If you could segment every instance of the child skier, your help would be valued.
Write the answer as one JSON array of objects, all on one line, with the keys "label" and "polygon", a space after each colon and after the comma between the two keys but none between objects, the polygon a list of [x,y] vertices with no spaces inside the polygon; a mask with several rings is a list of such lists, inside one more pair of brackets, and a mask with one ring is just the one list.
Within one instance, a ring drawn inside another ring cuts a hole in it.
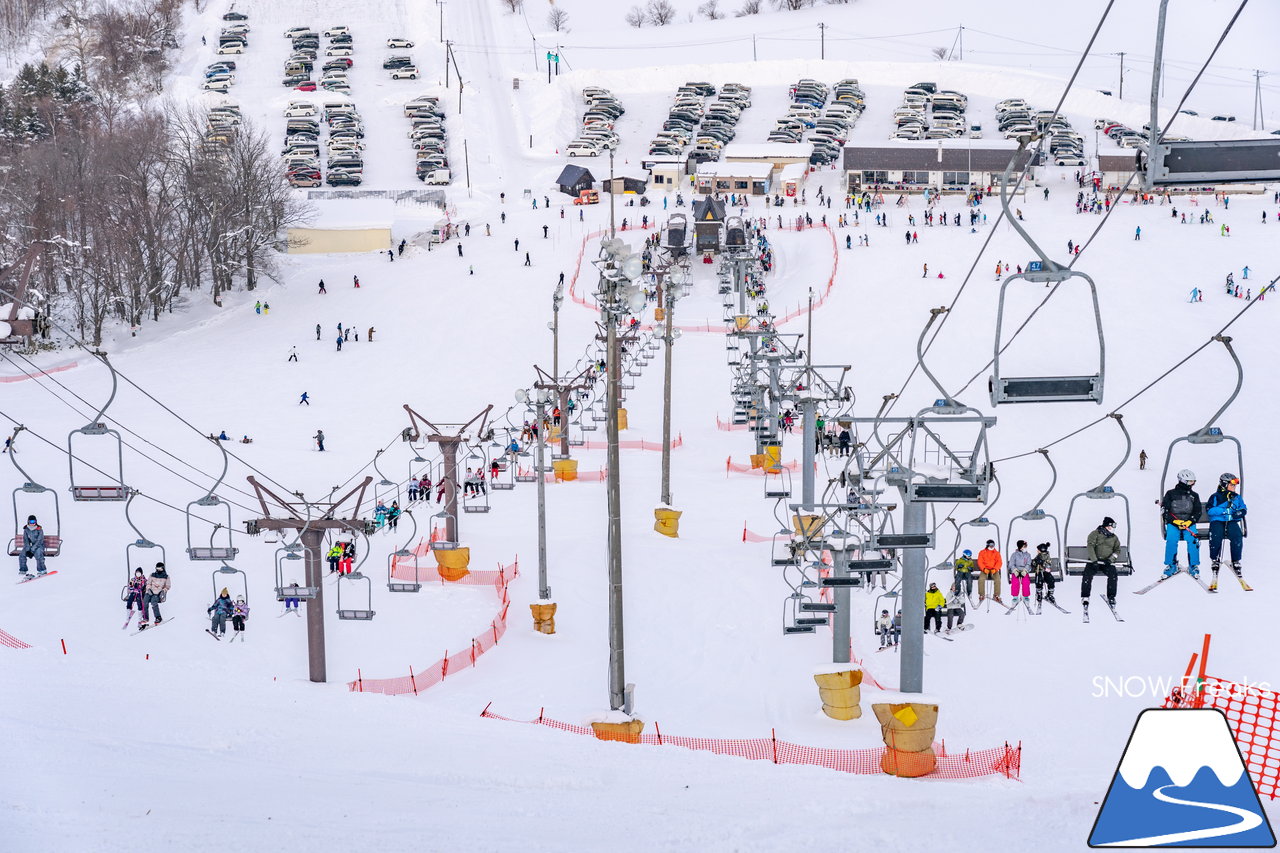
[{"label": "child skier", "polygon": [[1030,568],[1032,560],[1031,556],[1027,550],[1028,544],[1025,540],[1017,540],[1015,552],[1010,555],[1009,564],[1012,602],[1012,606],[1016,607],[1020,599],[1025,602],[1029,602],[1030,592]]},{"label": "child skier", "polygon": [[232,640],[234,641],[237,637],[243,642],[246,621],[249,615],[250,608],[243,596],[238,596],[232,608],[232,621],[234,632]]},{"label": "child skier", "polygon": [[300,615],[299,604],[301,600],[297,597],[291,597],[289,593],[294,593],[298,590],[299,586],[296,580],[291,580],[290,585],[284,589],[285,599],[284,598],[285,607],[285,613],[293,612],[296,615]]},{"label": "child skier", "polygon": [[142,569],[139,567],[135,569],[134,575],[124,590],[124,598],[128,615],[125,625],[126,629],[133,617],[135,607],[141,613],[144,608],[144,598],[147,580]]},{"label": "child skier", "polygon": [[211,629],[206,629],[208,633],[218,639],[225,635],[226,619],[232,615],[234,606],[227,589],[223,588],[213,603],[207,609],[207,613],[211,615]]},{"label": "child skier", "polygon": [[948,600],[946,608],[947,620],[946,633],[951,633],[954,625],[956,630],[961,629],[964,625],[966,613],[965,608],[965,598],[959,592],[959,585],[955,584],[950,588],[951,595]]},{"label": "child skier", "polygon": [[[1035,585],[1038,608],[1042,599],[1048,599],[1050,604],[1056,605],[1054,594],[1056,579],[1053,572],[1049,550],[1049,543],[1043,543],[1037,546],[1037,553],[1033,558],[1031,564],[1033,582]],[[1047,585],[1047,593],[1043,590]]]}]

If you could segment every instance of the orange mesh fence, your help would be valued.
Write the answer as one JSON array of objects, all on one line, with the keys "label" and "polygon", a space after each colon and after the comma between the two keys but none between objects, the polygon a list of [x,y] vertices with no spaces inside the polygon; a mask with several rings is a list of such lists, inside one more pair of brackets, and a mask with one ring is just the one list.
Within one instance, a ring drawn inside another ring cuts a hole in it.
[{"label": "orange mesh fence", "polygon": [[1174,689],[1161,706],[1167,708],[1193,707],[1216,708],[1223,712],[1228,720],[1257,792],[1272,799],[1280,795],[1280,739],[1277,735],[1280,725],[1277,720],[1280,709],[1280,694],[1253,686],[1208,676],[1191,679],[1189,671],[1183,685]]},{"label": "orange mesh fence", "polygon": [[733,462],[732,457],[726,457],[726,478],[731,473],[738,473],[764,475],[767,470],[774,471],[778,468],[785,468],[790,471],[798,471],[799,461],[793,461],[772,466],[768,469],[761,467],[752,467],[750,464],[738,463]]},{"label": "orange mesh fence", "polygon": [[[655,721],[652,732],[640,733],[638,743],[656,746],[679,746],[687,749],[775,763],[817,766],[838,771],[863,775],[884,774],[880,764],[885,747],[851,750],[808,746],[777,739],[775,733],[768,738],[723,739],[665,735]],[[981,750],[966,750],[962,753],[948,753],[944,742],[932,745],[937,757],[936,769],[923,778],[971,778],[998,775],[1008,778],[1020,778],[1021,746],[1004,746]],[[595,736],[591,727],[554,720],[542,714],[531,720],[517,720],[491,712],[487,706],[480,716],[491,719],[537,725],[579,735]]]},{"label": "orange mesh fence", "polygon": [[27,649],[32,647],[30,645],[0,629],[0,645],[14,649]]},{"label": "orange mesh fence", "polygon": [[[567,480],[553,472],[544,473],[544,483],[579,482],[601,482],[607,479],[607,468],[603,467],[597,470],[585,470],[579,469],[574,480]],[[534,475],[532,469],[517,468],[517,474],[522,477]]]},{"label": "orange mesh fence", "polygon": [[749,429],[747,424],[736,424],[729,422],[725,422],[720,419],[717,413],[716,418],[716,426],[718,430],[725,431],[737,431]]},{"label": "orange mesh fence", "polygon": [[34,370],[29,373],[25,373],[20,376],[0,376],[0,383],[12,383],[48,376],[51,374],[70,370],[78,366],[77,360],[70,363],[41,370]]},{"label": "orange mesh fence", "polygon": [[[661,451],[663,446],[661,441],[654,442],[641,439],[639,440],[631,440],[619,441],[619,449],[625,449],[656,451]],[[589,450],[607,449],[608,441],[587,440],[582,446]],[[678,434],[677,438],[672,440],[670,446],[672,450],[684,445],[682,434]]]},{"label": "orange mesh fence", "polygon": [[[450,654],[447,650],[443,657],[424,668],[416,670],[410,666],[406,676],[364,679],[360,669],[356,680],[348,683],[349,690],[356,692],[370,692],[391,695],[417,694],[443,681],[448,675],[475,665],[480,656],[494,647],[506,632],[510,601],[508,588],[511,581],[519,576],[518,559],[513,564],[490,571],[473,570],[465,577],[453,583],[468,585],[492,585],[499,596],[499,608],[497,615],[486,629],[472,638],[467,649]],[[420,542],[414,552],[420,556],[429,549],[429,545]],[[393,564],[392,575],[400,578],[397,572],[405,567]],[[408,567],[410,579],[413,575],[411,563]],[[434,565],[428,571],[436,573]]]}]

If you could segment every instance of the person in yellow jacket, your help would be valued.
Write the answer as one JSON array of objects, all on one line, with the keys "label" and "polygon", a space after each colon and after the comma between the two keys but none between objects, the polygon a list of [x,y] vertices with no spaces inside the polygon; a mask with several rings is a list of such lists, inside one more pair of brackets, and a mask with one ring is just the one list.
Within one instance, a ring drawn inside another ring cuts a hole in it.
[{"label": "person in yellow jacket", "polygon": [[934,632],[940,633],[942,625],[942,613],[946,604],[946,598],[939,590],[936,583],[931,583],[925,597],[925,631],[928,632],[930,621],[933,620],[935,625]]},{"label": "person in yellow jacket", "polygon": [[978,580],[979,602],[986,599],[986,585],[988,580],[993,581],[993,597],[995,601],[1002,604],[1000,592],[1001,586],[1000,576],[1003,560],[994,540],[987,540],[986,545],[979,553],[977,559],[977,566],[980,572]]},{"label": "person in yellow jacket", "polygon": [[337,572],[339,568],[339,562],[343,555],[343,548],[340,544],[336,544],[325,553],[330,566],[330,573]]}]

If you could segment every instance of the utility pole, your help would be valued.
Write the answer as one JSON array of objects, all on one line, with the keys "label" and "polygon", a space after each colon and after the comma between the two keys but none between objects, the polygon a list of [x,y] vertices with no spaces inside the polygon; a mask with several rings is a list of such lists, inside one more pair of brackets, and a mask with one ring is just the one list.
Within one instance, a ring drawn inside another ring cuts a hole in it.
[{"label": "utility pole", "polygon": [[1255,82],[1255,97],[1253,130],[1261,129],[1265,130],[1265,117],[1262,110],[1262,101],[1260,83],[1261,76],[1265,76],[1265,72],[1258,70],[1254,70]]},{"label": "utility pole", "polygon": [[614,149],[610,147],[609,154],[609,163],[610,167],[609,182],[610,212],[610,238],[616,238],[615,213],[615,193],[613,192],[614,186]]},{"label": "utility pole", "polygon": [[963,25],[960,25],[959,30],[959,40],[958,44],[959,60],[963,62],[963,35],[964,29]]},{"label": "utility pole", "polygon": [[818,26],[820,30],[820,58],[825,60],[825,30],[827,26],[825,23],[818,22]]},{"label": "utility pole", "polygon": [[752,34],[753,56],[753,61],[757,61],[757,38],[755,33]]},{"label": "utility pole", "polygon": [[443,29],[443,7],[445,3],[445,0],[435,0],[439,10],[439,39],[442,43],[444,42]]},{"label": "utility pole", "polygon": [[673,328],[673,318],[674,306],[677,299],[676,288],[683,287],[685,279],[684,267],[674,267],[680,276],[673,275],[673,270],[669,268],[658,276],[664,307],[665,328],[663,338],[665,346],[664,375],[663,442],[661,473],[661,502],[669,508],[672,504],[672,499],[670,482],[671,458],[671,428],[673,345],[680,332]]},{"label": "utility pole", "polygon": [[[1149,131],[1148,132],[1148,150],[1152,150],[1160,139],[1160,133],[1158,124],[1159,84],[1162,71],[1163,49],[1168,0],[1161,0],[1158,13],[1151,83]],[[1144,183],[1146,192],[1152,192],[1154,185],[1154,173],[1146,175]]]},{"label": "utility pole", "polygon": [[[252,475],[246,478],[255,492],[264,517],[247,521],[246,526],[251,536],[265,530],[285,530],[298,531],[304,548],[306,587],[290,588],[290,594],[307,601],[307,638],[310,682],[321,683],[327,682],[323,593],[322,548],[325,532],[331,530],[354,533],[370,533],[371,523],[358,517],[365,492],[373,479],[370,475],[337,500],[313,503],[306,501],[300,493],[294,493],[295,501],[284,500],[262,485]],[[336,517],[341,507],[354,496],[355,500],[351,508],[351,517],[346,519]],[[287,517],[272,517],[268,500],[287,513]]]},{"label": "utility pole", "polygon": [[1124,58],[1127,53],[1122,51],[1118,53],[1120,61],[1119,97],[1119,99],[1123,100],[1124,72]]},{"label": "utility pole", "polygon": [[450,66],[450,42],[445,42],[446,49],[445,60],[445,68],[446,74],[445,89],[449,88],[450,84],[449,68]]}]

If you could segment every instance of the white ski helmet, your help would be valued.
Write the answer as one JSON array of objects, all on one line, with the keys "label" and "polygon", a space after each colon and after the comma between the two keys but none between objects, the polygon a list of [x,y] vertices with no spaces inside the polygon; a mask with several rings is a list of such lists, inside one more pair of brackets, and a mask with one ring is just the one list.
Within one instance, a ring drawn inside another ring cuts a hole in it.
[{"label": "white ski helmet", "polygon": [[1196,482],[1196,478],[1195,474],[1192,470],[1184,468],[1177,473],[1177,478],[1180,483],[1189,484]]}]

